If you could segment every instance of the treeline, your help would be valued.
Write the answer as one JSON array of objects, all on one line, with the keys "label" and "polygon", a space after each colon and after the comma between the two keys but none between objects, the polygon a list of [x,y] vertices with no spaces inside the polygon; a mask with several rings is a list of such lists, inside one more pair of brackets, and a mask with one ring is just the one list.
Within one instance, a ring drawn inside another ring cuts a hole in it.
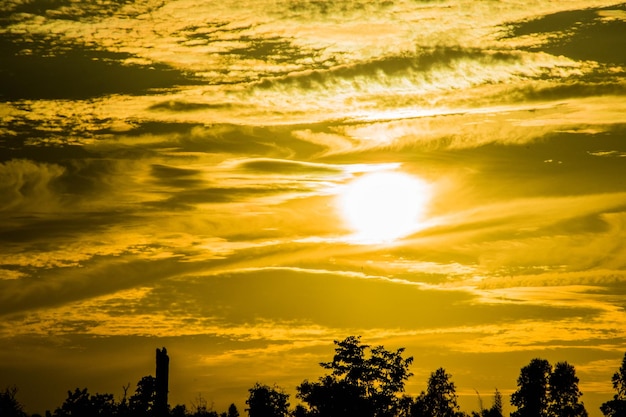
[{"label": "treeline", "polygon": [[[469,413],[461,411],[457,401],[456,387],[448,373],[442,368],[435,370],[429,377],[426,390],[414,397],[404,394],[405,382],[413,375],[409,370],[414,358],[403,356],[404,348],[389,352],[382,346],[371,347],[362,343],[359,337],[351,336],[341,341],[335,341],[335,352],[332,361],[319,364],[328,372],[316,381],[303,381],[296,389],[296,397],[299,403],[292,408],[288,394],[280,387],[258,383],[250,388],[245,410],[249,417],[503,417],[503,401],[500,393],[496,388],[491,406]],[[529,364],[521,369],[517,382],[517,389],[511,396],[510,403],[515,408],[510,417],[587,417],[574,367],[566,362],[559,362],[553,366],[545,359],[532,359]],[[219,413],[211,409],[201,397],[189,410],[185,405],[176,405],[161,415],[155,406],[156,396],[156,379],[147,375],[138,382],[134,394],[128,395],[129,386],[124,387],[124,396],[117,402],[112,394],[90,394],[86,388],[68,391],[68,397],[60,407],[46,413],[46,417],[240,417],[237,407],[232,403],[227,411]],[[606,417],[626,417],[626,353],[621,366],[611,379],[616,394],[599,408]],[[16,398],[17,388],[9,387],[0,393],[0,417],[28,417]]]},{"label": "treeline", "polygon": [[[149,376],[144,376],[138,383],[134,394],[130,396],[126,395],[131,384],[123,387],[124,395],[120,401],[116,401],[113,394],[90,394],[87,388],[77,388],[73,391],[68,391],[67,397],[61,406],[52,411],[46,411],[45,417],[240,417],[236,405],[231,404],[227,411],[219,413],[211,409],[205,400],[200,396],[195,400],[189,410],[185,404],[177,405],[167,410],[166,414],[162,415],[156,406],[156,378]],[[19,402],[16,398],[17,387],[9,387],[0,393],[0,417],[29,417]],[[43,417],[38,414],[34,414],[30,417]]]}]

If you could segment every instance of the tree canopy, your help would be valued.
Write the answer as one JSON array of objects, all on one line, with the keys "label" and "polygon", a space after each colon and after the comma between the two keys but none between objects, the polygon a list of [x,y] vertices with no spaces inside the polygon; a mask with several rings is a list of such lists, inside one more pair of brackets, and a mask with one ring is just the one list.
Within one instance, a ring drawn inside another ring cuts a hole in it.
[{"label": "tree canopy", "polygon": [[558,362],[554,368],[547,360],[537,358],[532,360],[528,365],[522,368],[518,381],[518,390],[511,395],[511,404],[517,407],[517,410],[511,413],[511,417],[587,417],[587,412],[583,403],[579,401],[582,394],[578,387],[579,380],[575,373],[574,367],[566,362]]},{"label": "tree canopy", "polygon": [[246,409],[250,417],[283,417],[288,415],[289,402],[288,401],[289,395],[285,393],[278,387],[269,387],[269,386],[256,383],[253,387],[249,389],[249,398],[245,401],[249,408]]},{"label": "tree canopy", "polygon": [[547,360],[537,358],[532,360],[528,365],[522,368],[517,382],[518,390],[511,395],[511,404],[517,407],[517,410],[511,413],[511,417],[547,417],[548,391],[548,379],[551,372],[552,368]]},{"label": "tree canopy", "polygon": [[426,392],[422,392],[415,401],[411,413],[412,417],[459,417],[465,415],[459,411],[455,384],[451,380],[451,375],[447,373],[442,367],[431,373],[428,383]]},{"label": "tree canopy", "polygon": [[404,383],[412,375],[408,369],[414,358],[403,358],[404,348],[389,352],[382,346],[371,347],[360,342],[360,337],[351,336],[341,341],[335,341],[335,354],[331,362],[322,362],[320,365],[331,373],[320,378],[317,382],[304,381],[297,389],[297,397],[307,404],[309,414],[322,417],[348,417],[352,416],[369,417],[383,417],[396,415],[400,406],[400,395],[404,390]]},{"label": "tree canopy", "polygon": [[574,367],[566,362],[560,362],[555,365],[554,369],[549,378],[549,394],[548,415],[551,417],[587,417],[587,412],[583,404],[579,400],[582,394],[578,387],[579,380],[575,373]]}]

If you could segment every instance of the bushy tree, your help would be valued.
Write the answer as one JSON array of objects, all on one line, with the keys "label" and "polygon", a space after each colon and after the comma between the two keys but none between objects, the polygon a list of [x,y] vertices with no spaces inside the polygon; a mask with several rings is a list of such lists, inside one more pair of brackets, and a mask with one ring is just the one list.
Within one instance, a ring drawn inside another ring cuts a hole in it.
[{"label": "bushy tree", "polygon": [[548,383],[552,368],[547,360],[537,358],[532,360],[528,365],[522,368],[517,382],[518,390],[511,395],[511,404],[517,407],[517,410],[511,413],[511,417],[547,417],[548,397]]},{"label": "bushy tree", "polygon": [[249,390],[249,398],[245,401],[249,408],[246,409],[250,417],[285,417],[288,413],[289,401],[288,403],[289,395],[283,392],[283,390],[276,386],[271,387],[257,383]]},{"label": "bushy tree", "polygon": [[335,354],[331,362],[324,362],[319,365],[331,372],[327,375],[323,376],[316,382],[304,381],[297,389],[299,398],[308,405],[311,414],[322,417],[384,417],[397,415],[400,404],[400,395],[404,390],[404,383],[412,375],[408,369],[414,358],[403,358],[404,348],[388,352],[383,346],[371,347],[361,343],[359,336],[350,336],[341,341],[335,341]]},{"label": "bushy tree", "polygon": [[600,409],[605,417],[621,417],[626,416],[626,354],[625,354],[619,369],[612,377],[612,383],[613,387],[616,392],[612,400],[606,402],[601,405]]},{"label": "bushy tree", "polygon": [[549,396],[548,415],[551,417],[587,417],[587,412],[584,406],[579,400],[582,395],[578,387],[579,380],[575,373],[574,367],[566,362],[560,362],[555,365],[554,369],[549,378]]},{"label": "bushy tree", "polygon": [[456,389],[454,384],[451,380],[451,375],[446,373],[445,368],[439,368],[431,374],[429,378],[426,392],[422,392],[416,399],[411,412],[413,417],[457,417],[461,415],[457,401]]}]

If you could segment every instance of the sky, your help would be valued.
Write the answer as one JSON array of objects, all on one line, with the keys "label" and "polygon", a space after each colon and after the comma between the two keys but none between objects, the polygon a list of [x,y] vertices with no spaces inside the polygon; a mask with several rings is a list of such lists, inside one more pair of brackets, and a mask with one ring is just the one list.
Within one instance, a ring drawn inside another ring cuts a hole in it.
[{"label": "sky", "polygon": [[453,378],[463,411],[478,410],[477,391],[487,405],[496,387],[509,400],[521,368],[537,357],[574,364],[590,417],[600,417],[599,404],[612,398],[611,375],[619,369],[626,345],[626,3],[595,0],[548,1],[290,0],[195,1],[185,0],[9,0],[0,4],[0,387],[16,385],[26,411],[40,413],[59,406],[74,387],[122,395],[122,387],[154,372],[155,348],[165,346],[171,356],[169,404],[190,404],[202,397],[219,412],[234,402],[243,415],[248,391],[256,382],[283,387],[294,398],[296,385],[324,374],[318,363],[332,359],[335,340],[359,334],[365,344],[405,349],[414,359],[406,391],[413,396],[425,389],[429,373],[442,366]]}]

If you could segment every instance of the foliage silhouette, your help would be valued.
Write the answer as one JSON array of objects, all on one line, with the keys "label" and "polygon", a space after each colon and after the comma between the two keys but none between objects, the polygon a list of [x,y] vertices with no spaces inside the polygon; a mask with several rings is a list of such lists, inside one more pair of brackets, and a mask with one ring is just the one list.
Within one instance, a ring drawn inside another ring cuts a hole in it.
[{"label": "foliage silhouette", "polygon": [[609,417],[619,417],[626,416],[626,352],[619,369],[612,377],[612,382],[613,388],[616,392],[612,400],[607,401],[601,405],[600,409],[604,416]]},{"label": "foliage silhouette", "polygon": [[234,403],[231,403],[229,407],[225,417],[239,417],[239,413],[237,408]]},{"label": "foliage silhouette", "polygon": [[494,394],[493,405],[488,409],[483,409],[482,404],[482,399],[481,402],[481,408],[480,412],[472,412],[472,417],[503,417],[503,407],[502,396],[500,392],[496,389]]},{"label": "foliage silhouette", "polygon": [[[412,375],[408,370],[414,358],[403,358],[404,348],[388,352],[383,346],[371,347],[360,342],[359,336],[351,336],[341,341],[335,341],[335,354],[332,361],[319,363],[328,373],[314,382],[305,381],[297,387],[297,396],[303,402],[289,410],[289,395],[277,386],[271,387],[257,383],[250,389],[246,404],[249,417],[489,417],[503,417],[502,395],[496,388],[492,407],[478,411],[467,414],[459,411],[455,384],[451,381],[451,377],[442,367],[431,373],[427,383],[427,389],[415,398],[403,393],[405,381]],[[510,417],[587,417],[574,367],[566,362],[559,362],[553,368],[547,360],[536,358],[522,368],[517,383],[519,389],[511,395],[511,404],[517,407]],[[123,387],[123,397],[117,403],[112,394],[90,394],[87,388],[67,392],[67,399],[52,413],[46,410],[46,417],[158,417],[155,409],[156,377],[146,376],[138,381],[134,394],[128,398],[129,384]],[[611,401],[604,402],[600,408],[605,417],[626,417],[626,358],[625,354],[620,367],[611,380],[616,393]],[[167,417],[240,417],[237,407],[232,403],[226,411],[221,413],[211,410],[201,396],[190,412],[184,404],[167,409]],[[0,393],[0,417],[29,417],[16,397],[17,387],[8,387]],[[36,414],[31,417],[42,417]]]},{"label": "foliage silhouette", "polygon": [[77,388],[73,391],[68,391],[68,396],[62,405],[54,411],[54,417],[109,417],[117,414],[117,406],[112,394],[98,394],[90,395],[87,388],[81,389]]},{"label": "foliage silhouette", "polygon": [[186,417],[188,414],[186,405],[182,404],[178,404],[171,409],[171,413],[170,413],[172,417]]},{"label": "foliage silhouette", "polygon": [[465,415],[459,411],[459,407],[457,403],[457,398],[455,385],[451,380],[451,375],[446,373],[445,368],[439,368],[431,374],[428,383],[426,392],[422,392],[416,399],[411,412],[412,417],[453,417]]},{"label": "foliage silhouette", "polygon": [[588,417],[583,403],[578,401],[582,395],[578,387],[579,380],[575,373],[574,367],[566,362],[560,362],[555,365],[554,369],[549,378],[549,396],[548,415],[552,417]]},{"label": "foliage silhouette", "polygon": [[14,387],[8,387],[2,392],[0,392],[0,416],[5,417],[26,417],[27,415],[23,410],[22,404],[16,399],[16,395],[18,391],[17,387],[13,386]]},{"label": "foliage silhouette", "polygon": [[257,383],[253,387],[249,389],[249,397],[246,404],[250,407],[246,409],[250,417],[283,417],[288,415],[289,401],[288,403],[289,395],[283,392],[283,390],[278,387],[271,387]]},{"label": "foliage silhouette", "polygon": [[548,361],[544,359],[535,358],[526,366],[522,368],[517,382],[518,390],[511,395],[511,404],[519,408],[511,414],[511,417],[547,417],[548,395],[548,381],[552,368]]},{"label": "foliage silhouette", "polygon": [[587,412],[583,403],[578,401],[582,395],[578,387],[579,380],[575,373],[574,367],[566,362],[558,362],[553,370],[548,360],[536,358],[531,360],[530,364],[522,368],[518,382],[518,390],[511,395],[511,404],[519,408],[511,414],[511,417],[587,417]]},{"label": "foliage silhouette", "polygon": [[[388,351],[381,345],[373,348],[360,342],[360,337],[350,336],[341,341],[335,341],[335,354],[332,361],[319,363],[323,368],[329,370],[331,374],[323,376],[316,382],[304,381],[297,389],[297,397],[307,404],[309,415],[325,417],[348,417],[352,416],[367,417],[384,417],[397,415],[400,404],[399,394],[404,391],[404,383],[412,375],[408,369],[414,358],[402,358],[403,348],[394,352]],[[365,354],[369,349],[369,355]],[[303,410],[298,411],[305,414]]]},{"label": "foliage silhouette", "polygon": [[500,392],[496,388],[494,395],[494,399],[492,407],[488,410],[485,416],[486,417],[503,417],[503,407],[502,396]]},{"label": "foliage silhouette", "polygon": [[132,415],[138,417],[150,417],[154,415],[154,409],[156,398],[156,379],[150,375],[144,377],[137,383],[137,387],[134,395],[129,398],[129,408]]}]

